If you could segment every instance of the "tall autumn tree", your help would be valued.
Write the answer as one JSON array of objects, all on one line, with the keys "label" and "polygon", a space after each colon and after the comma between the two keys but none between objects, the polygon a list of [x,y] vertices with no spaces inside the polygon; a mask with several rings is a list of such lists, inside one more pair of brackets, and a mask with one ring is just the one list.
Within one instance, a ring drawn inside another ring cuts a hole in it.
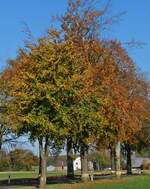
[{"label": "tall autumn tree", "polygon": [[[90,50],[93,40],[98,39],[103,27],[109,23],[108,20],[104,20],[103,18],[106,12],[107,12],[108,4],[100,10],[96,10],[94,4],[95,6],[95,1],[73,0],[68,0],[68,8],[64,16],[60,18],[61,26],[62,41],[69,41],[71,40],[82,57],[82,62],[85,62],[88,66],[92,67],[91,72],[94,73],[96,68],[92,66],[93,62],[91,53],[91,57],[89,57],[89,53],[86,51]],[[81,161],[82,166],[81,171],[82,178],[88,178],[87,167],[87,154],[89,143],[91,142],[89,139],[89,133],[91,136],[92,141],[96,136],[96,132],[92,136],[90,130],[97,131],[97,135],[101,129],[101,126],[98,128],[94,122],[88,123],[89,119],[88,118],[93,116],[92,114],[88,114],[90,107],[86,99],[86,102],[80,104],[79,107],[82,106],[82,108],[78,108],[76,112],[74,111],[73,117],[79,116],[75,122],[76,128],[75,132],[78,139],[76,143],[80,147]],[[92,79],[87,82],[91,83],[89,88],[90,90],[91,86],[93,91],[95,87],[93,84],[95,78],[90,78]],[[98,125],[102,125],[100,120]],[[68,146],[72,147],[72,145],[68,143]],[[74,142],[71,138],[69,141]],[[112,17],[109,21],[114,19]],[[96,99],[98,97],[95,95]],[[80,110],[82,110],[81,115]],[[100,112],[99,116],[101,116]],[[90,127],[87,125],[91,125]],[[84,130],[82,129],[84,126]],[[87,124],[86,121],[84,121],[87,120]]]},{"label": "tall autumn tree", "polygon": [[[109,43],[110,52],[113,56],[114,63],[115,67],[114,74],[116,75],[111,74],[109,75],[113,76],[108,84],[111,93],[110,98],[113,104],[109,104],[110,111],[109,109],[108,115],[111,115],[110,123],[113,124],[113,128],[115,139],[117,143],[116,160],[118,166],[116,164],[116,170],[118,168],[118,174],[120,167],[120,154],[120,142],[127,141],[133,137],[136,132],[140,130],[143,124],[143,120],[147,119],[148,115],[147,107],[148,97],[148,91],[149,85],[147,81],[142,79],[138,74],[134,63],[132,59],[128,55],[124,48],[121,47],[119,43],[113,42]],[[111,110],[112,108],[113,112]]]},{"label": "tall autumn tree", "polygon": [[[140,144],[140,136],[143,136],[139,134],[145,133],[145,128],[148,128],[150,116],[149,107],[149,83],[147,79],[140,74],[137,74],[136,77],[135,76],[133,80],[133,76],[130,75],[128,82],[129,92],[130,90],[130,95],[129,97],[131,109],[130,110],[135,117],[136,121],[138,121],[139,126],[140,130],[131,137],[126,141],[125,145],[127,153],[127,172],[128,174],[132,174],[132,168],[131,159],[132,147],[137,146],[138,142]],[[143,144],[148,145],[143,139]],[[134,108],[134,112],[133,110]]]},{"label": "tall autumn tree", "polygon": [[148,103],[148,95],[149,83],[145,80],[142,79],[136,71],[136,67],[132,59],[128,55],[126,51],[119,42],[115,41],[107,41],[93,40],[88,47],[88,44],[85,51],[88,59],[91,63],[95,69],[95,75],[94,73],[95,82],[94,82],[96,90],[95,93],[100,96],[101,100],[104,102],[101,113],[105,118],[107,120],[107,124],[105,125],[103,130],[105,134],[99,138],[99,142],[103,142],[103,138],[107,137],[107,146],[111,145],[112,146],[116,147],[116,162],[116,174],[120,174],[120,142],[129,141],[134,135],[142,126],[143,119],[147,119],[148,115],[147,107]]},{"label": "tall autumn tree", "polygon": [[[98,125],[102,119],[100,115],[96,114],[98,106],[94,103],[97,101],[91,89],[92,67],[86,62],[82,58],[78,50],[78,53],[71,40],[66,43],[57,44],[42,38],[37,46],[31,46],[28,52],[21,50],[16,59],[10,62],[10,66],[4,72],[1,79],[7,83],[8,87],[8,92],[11,97],[11,100],[9,106],[9,116],[14,124],[15,123],[17,132],[25,133],[29,132],[31,137],[40,139],[41,143],[41,167],[40,188],[44,188],[46,183],[46,163],[48,143],[49,140],[53,140],[58,137],[63,137],[63,139],[72,137],[74,141],[78,138],[87,145],[87,141],[96,130],[95,125]],[[78,130],[79,136],[77,133]]]}]

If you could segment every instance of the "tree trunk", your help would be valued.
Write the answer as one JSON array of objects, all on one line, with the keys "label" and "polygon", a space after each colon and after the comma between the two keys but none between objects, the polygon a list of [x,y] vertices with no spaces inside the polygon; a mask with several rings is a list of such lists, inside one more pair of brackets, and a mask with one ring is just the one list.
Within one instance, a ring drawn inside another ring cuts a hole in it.
[{"label": "tree trunk", "polygon": [[0,150],[2,150],[2,141],[0,141]]},{"label": "tree trunk", "polygon": [[111,156],[111,170],[114,171],[116,170],[115,165],[115,157],[116,159],[115,155],[116,156],[115,152],[115,148],[114,147],[111,147],[110,151],[111,150],[110,154]]},{"label": "tree trunk", "polygon": [[0,150],[2,150],[3,138],[2,132],[0,135]]},{"label": "tree trunk", "polygon": [[126,143],[125,146],[126,146],[127,160],[127,174],[130,175],[132,174],[132,168],[131,155],[131,147],[129,143]]},{"label": "tree trunk", "polygon": [[41,150],[40,148],[41,158],[41,171],[40,180],[40,184],[39,188],[42,189],[44,189],[46,186],[46,178],[47,166],[47,162],[48,148],[48,141],[46,137],[45,141],[42,141]]},{"label": "tree trunk", "polygon": [[42,147],[42,141],[43,140],[39,139],[39,179],[41,175],[41,162],[42,164],[41,160],[42,161],[41,155],[42,151],[41,153]]},{"label": "tree trunk", "polygon": [[120,178],[121,174],[121,170],[120,161],[120,141],[118,141],[116,145],[115,153],[116,155],[115,161],[116,173],[116,177],[119,178]]},{"label": "tree trunk", "polygon": [[88,167],[88,153],[84,146],[82,146],[80,151],[81,165],[81,179],[82,181],[86,181],[89,180]]},{"label": "tree trunk", "polygon": [[67,177],[70,178],[74,178],[74,174],[73,159],[73,153],[72,144],[72,140],[71,139],[67,139]]}]

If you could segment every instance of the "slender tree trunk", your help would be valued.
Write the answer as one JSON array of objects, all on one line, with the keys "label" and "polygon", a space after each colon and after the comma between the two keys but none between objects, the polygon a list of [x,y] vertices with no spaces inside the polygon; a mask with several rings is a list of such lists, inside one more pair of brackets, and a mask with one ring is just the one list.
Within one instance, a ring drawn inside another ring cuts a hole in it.
[{"label": "slender tree trunk", "polygon": [[132,168],[131,155],[131,147],[129,143],[126,143],[125,146],[126,146],[127,160],[127,174],[130,175],[132,174]]},{"label": "slender tree trunk", "polygon": [[2,150],[3,138],[2,134],[0,134],[0,150]]},{"label": "slender tree trunk", "polygon": [[41,175],[41,165],[42,161],[41,163],[42,160],[41,156],[42,152],[41,153],[42,147],[42,141],[43,140],[39,139],[39,179]]},{"label": "slender tree trunk", "polygon": [[111,153],[110,151],[111,159],[111,170],[114,171],[116,170],[115,165],[115,157],[116,159],[115,155],[116,156],[115,152],[115,148],[113,147],[111,147]]},{"label": "slender tree trunk", "polygon": [[88,167],[88,153],[84,146],[82,146],[80,151],[81,165],[81,179],[82,181],[86,181],[89,180]]},{"label": "slender tree trunk", "polygon": [[71,139],[67,139],[67,177],[70,178],[74,178],[74,174],[73,159],[73,153],[72,144],[72,140]]},{"label": "slender tree trunk", "polygon": [[115,163],[116,171],[116,177],[119,178],[120,178],[121,174],[121,168],[120,164],[121,166],[120,161],[120,141],[118,141],[116,145],[115,153],[116,153]]},{"label": "slender tree trunk", "polygon": [[2,142],[0,140],[0,150],[2,150]]},{"label": "slender tree trunk", "polygon": [[46,137],[45,141],[42,141],[41,152],[41,171],[40,180],[40,184],[39,188],[41,189],[45,189],[46,185],[46,179],[47,165],[47,161],[48,147],[48,141]]}]

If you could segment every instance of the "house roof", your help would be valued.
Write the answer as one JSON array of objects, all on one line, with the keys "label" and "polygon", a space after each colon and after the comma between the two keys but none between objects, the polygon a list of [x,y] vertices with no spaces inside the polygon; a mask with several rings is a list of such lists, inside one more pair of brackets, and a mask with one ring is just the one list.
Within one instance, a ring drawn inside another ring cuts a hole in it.
[{"label": "house roof", "polygon": [[143,163],[143,161],[147,160],[146,161],[150,164],[150,158],[140,157],[132,157],[132,167],[135,168],[133,167],[138,168],[140,168]]},{"label": "house roof", "polygon": [[63,164],[64,168],[67,164],[67,157],[65,156],[50,156],[48,159],[48,166],[61,167]]}]

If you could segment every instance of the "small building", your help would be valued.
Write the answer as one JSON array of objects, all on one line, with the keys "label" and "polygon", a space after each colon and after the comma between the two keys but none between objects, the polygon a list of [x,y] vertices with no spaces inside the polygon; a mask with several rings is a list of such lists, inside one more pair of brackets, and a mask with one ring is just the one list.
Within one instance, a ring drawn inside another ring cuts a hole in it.
[{"label": "small building", "polygon": [[50,158],[49,156],[48,162],[47,171],[62,171],[67,170],[67,167],[66,156],[60,156],[54,157],[56,156],[51,156]]},{"label": "small building", "polygon": [[81,170],[81,161],[80,157],[78,157],[73,161],[73,165],[74,171]]},{"label": "small building", "polygon": [[[56,171],[60,170],[59,171],[63,170],[67,170],[67,163],[66,156],[58,156],[60,157],[55,158],[57,157],[49,157],[48,165],[47,170],[47,171],[51,171],[58,170]],[[80,157],[77,157],[73,162],[73,167],[74,171],[81,170],[81,161]],[[88,166],[90,170],[93,169],[93,163],[94,162],[90,161],[88,162]]]},{"label": "small building", "polygon": [[141,168],[144,162],[144,161],[148,163],[149,165],[150,163],[150,158],[143,157],[139,157],[133,156],[132,159],[132,168]]}]

